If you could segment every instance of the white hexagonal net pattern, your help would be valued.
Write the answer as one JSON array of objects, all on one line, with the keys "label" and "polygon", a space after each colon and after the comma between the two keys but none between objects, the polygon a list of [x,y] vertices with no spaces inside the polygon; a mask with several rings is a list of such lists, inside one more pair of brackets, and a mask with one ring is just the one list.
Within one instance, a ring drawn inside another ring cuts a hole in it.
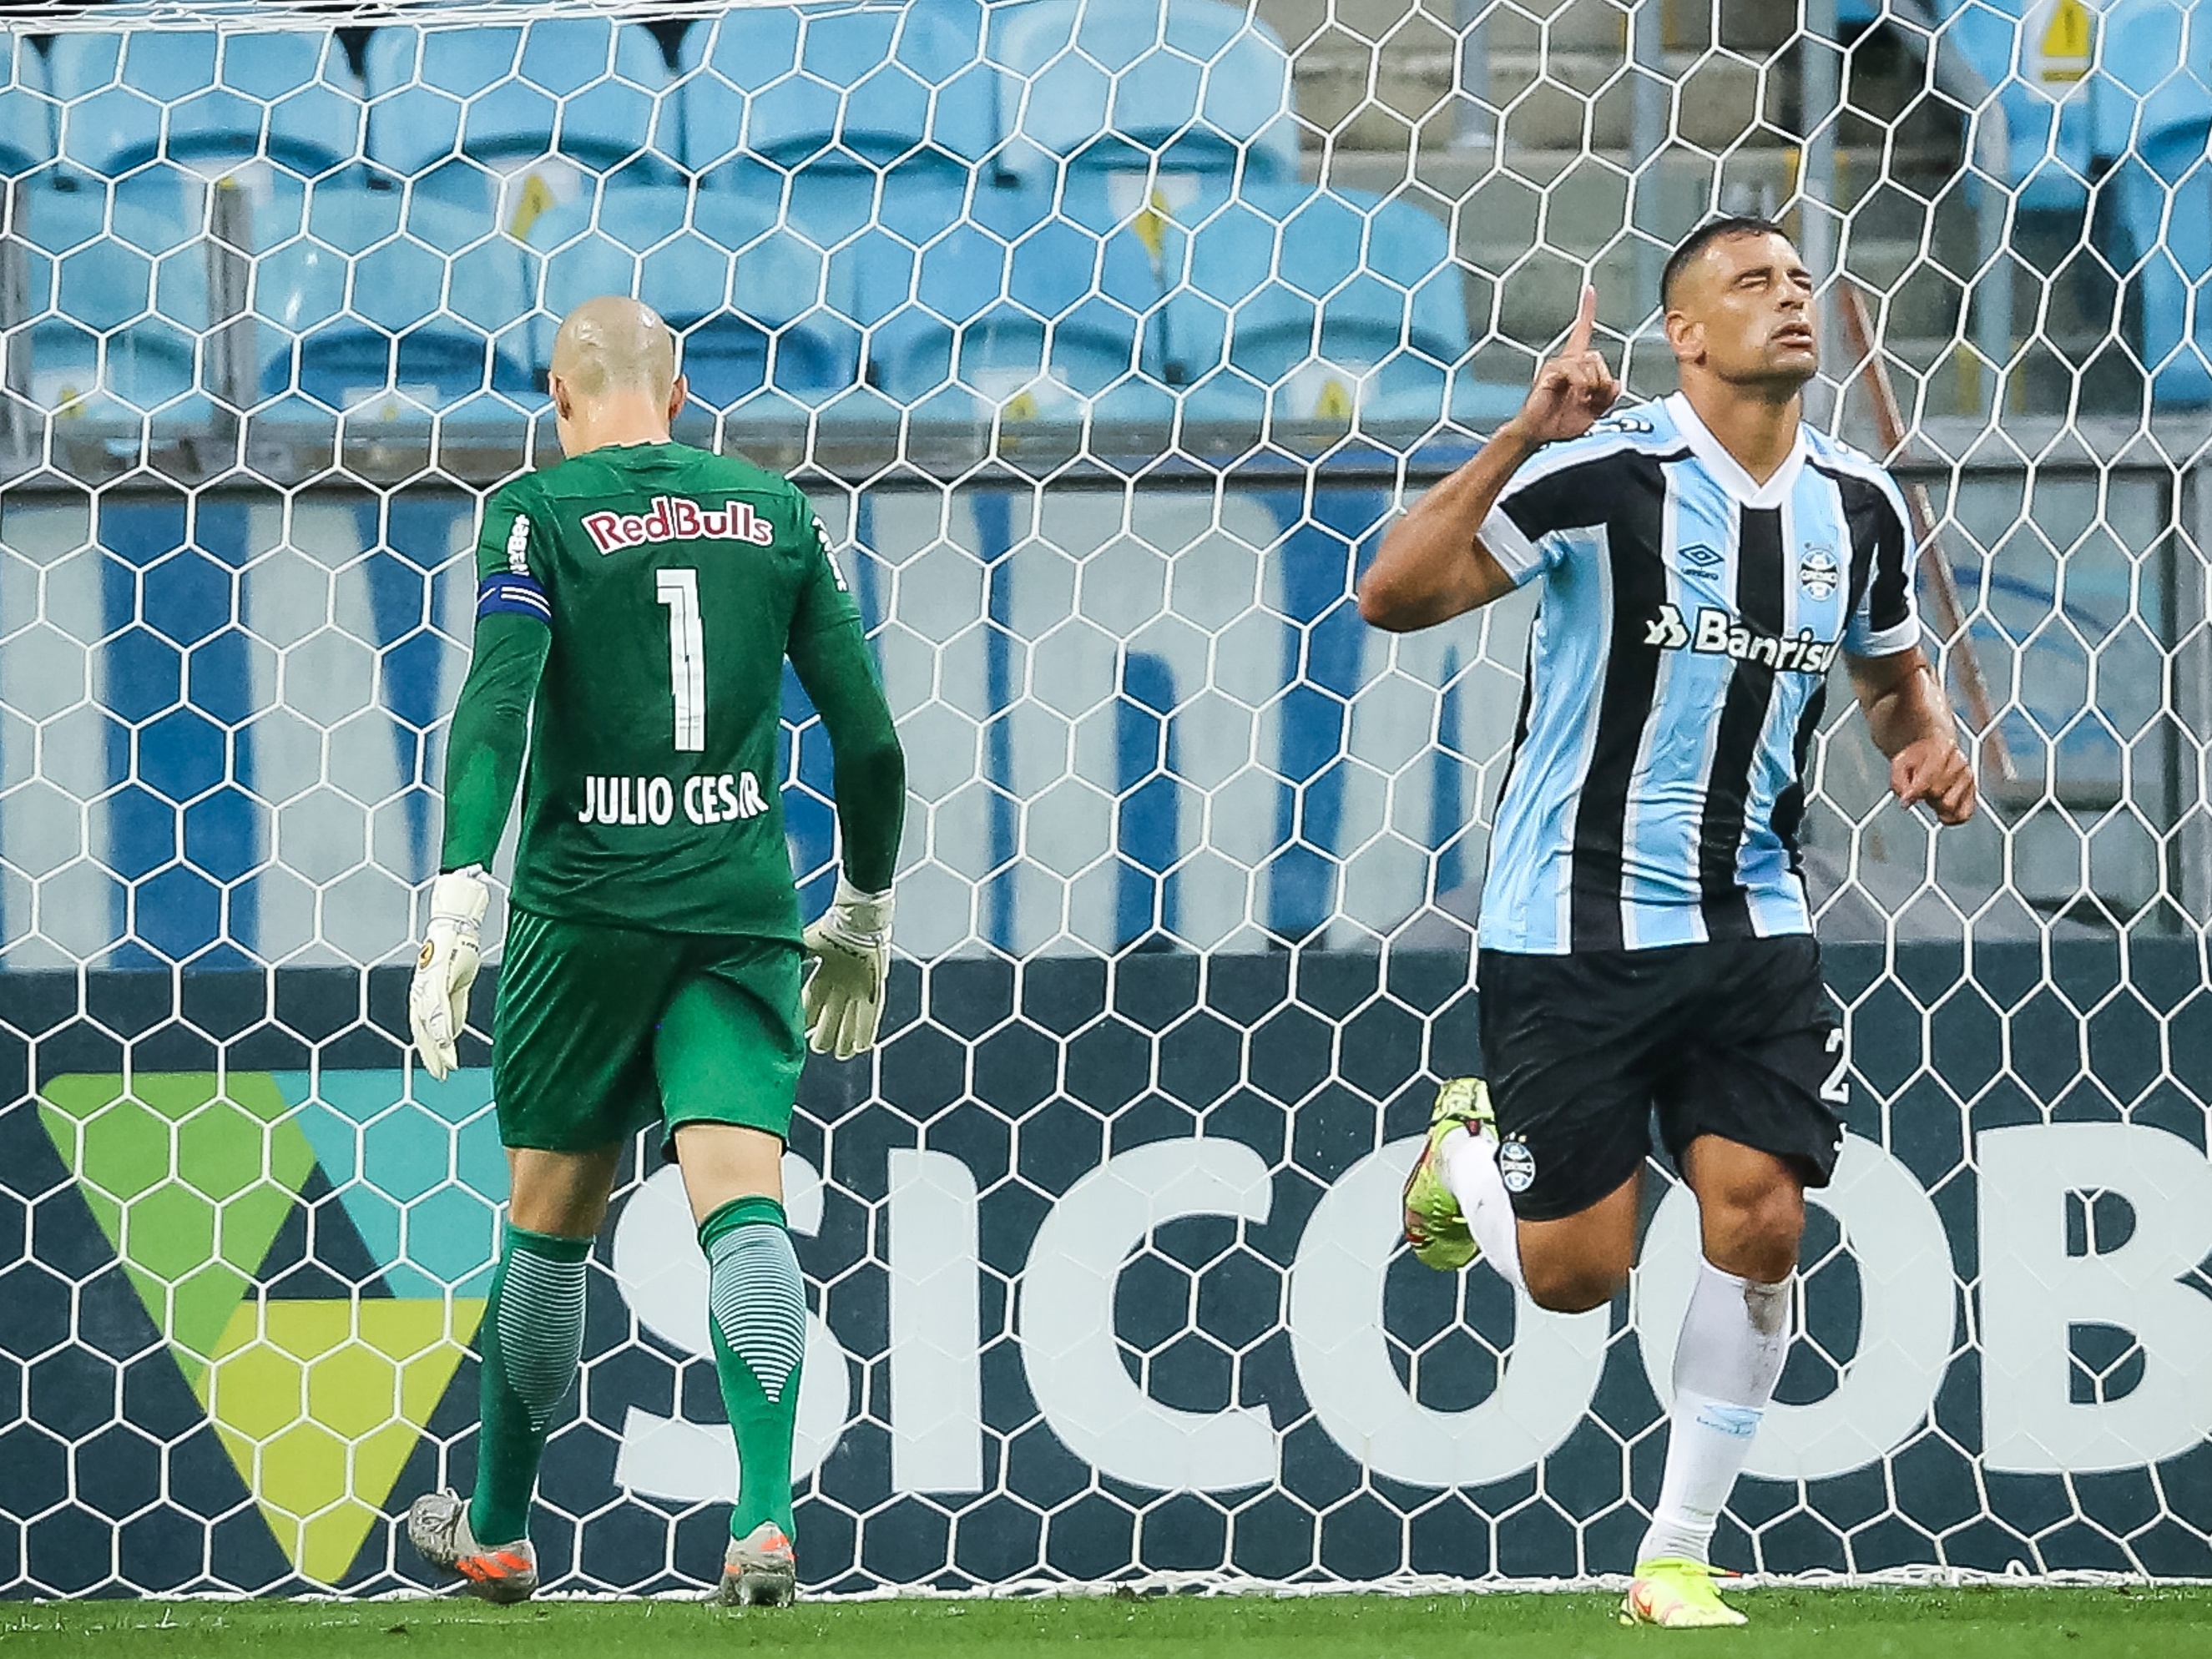
[{"label": "white hexagonal net pattern", "polygon": [[[677,434],[793,471],[842,546],[909,756],[911,799],[890,1018],[873,1056],[806,1073],[787,1178],[814,1313],[800,1415],[802,1575],[824,1591],[1075,1582],[1565,1580],[1622,1569],[1654,1498],[1693,1218],[1665,1182],[1636,1291],[1592,1316],[1543,1315],[1480,1268],[1454,1283],[1395,1253],[1396,1201],[1436,1079],[1474,1068],[1470,921],[1518,697],[1530,602],[1397,640],[1362,626],[1352,586],[1392,516],[1504,416],[1592,280],[1604,349],[1639,397],[1672,389],[1656,278],[1673,240],[1715,210],[1780,215],[1825,280],[1826,362],[1811,414],[1926,487],[1921,599],[1983,775],[1984,811],[1943,835],[1895,805],[1856,714],[1838,711],[1814,748],[1807,874],[1850,1040],[1850,1143],[1814,1214],[1790,1367],[1719,1543],[1727,1563],[1782,1573],[1917,1569],[2212,1575],[2212,1173],[2208,1173],[2206,492],[2208,15],[2182,0],[1802,0],[1799,7],[1507,0],[915,0],[915,4],[669,9],[650,24],[575,7],[11,14],[0,89],[7,234],[0,241],[0,1036],[17,1084],[0,1116],[0,1594],[397,1587],[422,1576],[391,1517],[473,1469],[474,1359],[505,1175],[489,1104],[488,974],[459,1074],[441,1085],[406,1064],[400,994],[436,845],[447,716],[468,659],[474,512],[490,485],[556,454],[542,387],[554,325],[578,298],[634,291],[678,329],[696,398]],[[704,1278],[679,1194],[641,1143],[593,1261],[584,1374],[550,1445],[535,1524],[555,1588],[664,1591],[712,1577],[736,1475],[703,1327]],[[789,838],[810,910],[834,873],[827,748],[794,688],[786,702]]]}]

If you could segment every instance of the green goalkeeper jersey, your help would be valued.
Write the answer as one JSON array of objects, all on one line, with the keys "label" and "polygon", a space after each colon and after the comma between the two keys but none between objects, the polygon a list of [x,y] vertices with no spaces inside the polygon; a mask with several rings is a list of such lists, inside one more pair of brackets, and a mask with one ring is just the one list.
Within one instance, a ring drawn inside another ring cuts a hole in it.
[{"label": "green goalkeeper jersey", "polygon": [[512,801],[525,707],[530,732],[513,899],[525,909],[561,919],[659,931],[797,938],[799,920],[777,782],[782,664],[788,654],[829,728],[848,877],[862,887],[888,887],[896,854],[904,771],[856,609],[805,496],[787,481],[741,460],[670,443],[600,448],[506,485],[484,510],[479,538],[477,653],[456,714],[449,751],[445,868],[489,862]]}]

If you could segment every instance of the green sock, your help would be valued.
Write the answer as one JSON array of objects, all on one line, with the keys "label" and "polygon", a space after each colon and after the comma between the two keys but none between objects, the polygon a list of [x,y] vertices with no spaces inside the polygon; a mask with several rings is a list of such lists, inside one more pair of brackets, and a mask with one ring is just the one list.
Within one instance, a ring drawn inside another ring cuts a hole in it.
[{"label": "green sock", "polygon": [[791,1462],[806,1326],[804,1286],[781,1204],[764,1196],[736,1200],[715,1210],[700,1226],[698,1237],[710,1265],[709,1323],[721,1389],[740,1462],[740,1493],[730,1522],[733,1538],[744,1538],[763,1521],[774,1521],[787,1537],[793,1536]]},{"label": "green sock", "polygon": [[530,1504],[546,1437],[555,1412],[573,1385],[580,1362],[584,1326],[586,1267],[592,1241],[538,1234],[508,1224],[479,1334],[482,1358],[477,1474],[470,1514],[471,1528],[479,1545],[514,1542],[526,1538]]}]

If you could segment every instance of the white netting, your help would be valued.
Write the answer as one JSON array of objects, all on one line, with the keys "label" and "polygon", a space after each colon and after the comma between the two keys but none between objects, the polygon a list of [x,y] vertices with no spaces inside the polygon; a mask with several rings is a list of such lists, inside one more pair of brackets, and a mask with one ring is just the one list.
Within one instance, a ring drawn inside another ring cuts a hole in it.
[{"label": "white netting", "polygon": [[[2212,1570],[2211,1306],[2205,766],[2212,698],[2199,451],[2209,432],[2212,14],[2166,0],[1416,6],[1390,0],[918,0],[912,5],[668,9],[647,21],[553,7],[11,14],[0,137],[7,180],[0,456],[0,1011],[17,1101],[0,1113],[0,1592],[393,1585],[418,1571],[387,1515],[473,1463],[473,1334],[503,1184],[481,1044],[442,1086],[403,1067],[398,1000],[470,624],[471,516],[484,488],[554,452],[539,386],[557,316],[592,292],[637,291],[680,328],[697,400],[678,434],[797,471],[843,541],[910,755],[912,803],[890,1036],[872,1061],[808,1073],[788,1177],[817,1311],[801,1410],[804,1570],[832,1589],[1100,1580],[1565,1579],[1620,1566],[1656,1486],[1659,1409],[1691,1252],[1686,1200],[1662,1204],[1633,1300],[1579,1320],[1539,1314],[1482,1272],[1456,1287],[1391,1255],[1396,1193],[1434,1077],[1474,1066],[1468,925],[1516,695],[1528,605],[1395,641],[1362,628],[1351,583],[1389,517],[1508,410],[1588,275],[1633,392],[1671,389],[1651,306],[1666,246],[1716,208],[1780,213],[1831,283],[1820,418],[1924,482],[1939,550],[1921,576],[1983,763],[1987,811],[1937,842],[1844,714],[1819,744],[1808,864],[1856,1071],[1850,1151],[1809,1235],[1800,1340],[1722,1549],[1769,1571]],[[594,1279],[582,1403],[549,1453],[539,1544],[562,1586],[653,1591],[712,1573],[734,1467],[705,1353],[702,1277],[670,1175],[632,1159]],[[793,693],[788,822],[812,903],[831,867],[826,750]]]}]

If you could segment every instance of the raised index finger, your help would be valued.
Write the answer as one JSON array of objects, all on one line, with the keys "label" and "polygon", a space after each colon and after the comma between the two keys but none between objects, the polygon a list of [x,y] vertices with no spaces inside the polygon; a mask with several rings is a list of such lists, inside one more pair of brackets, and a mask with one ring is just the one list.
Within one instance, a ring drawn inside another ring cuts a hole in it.
[{"label": "raised index finger", "polygon": [[1594,285],[1585,284],[1582,293],[1577,316],[1563,351],[1564,356],[1577,356],[1589,351],[1596,310],[1596,294]]}]

